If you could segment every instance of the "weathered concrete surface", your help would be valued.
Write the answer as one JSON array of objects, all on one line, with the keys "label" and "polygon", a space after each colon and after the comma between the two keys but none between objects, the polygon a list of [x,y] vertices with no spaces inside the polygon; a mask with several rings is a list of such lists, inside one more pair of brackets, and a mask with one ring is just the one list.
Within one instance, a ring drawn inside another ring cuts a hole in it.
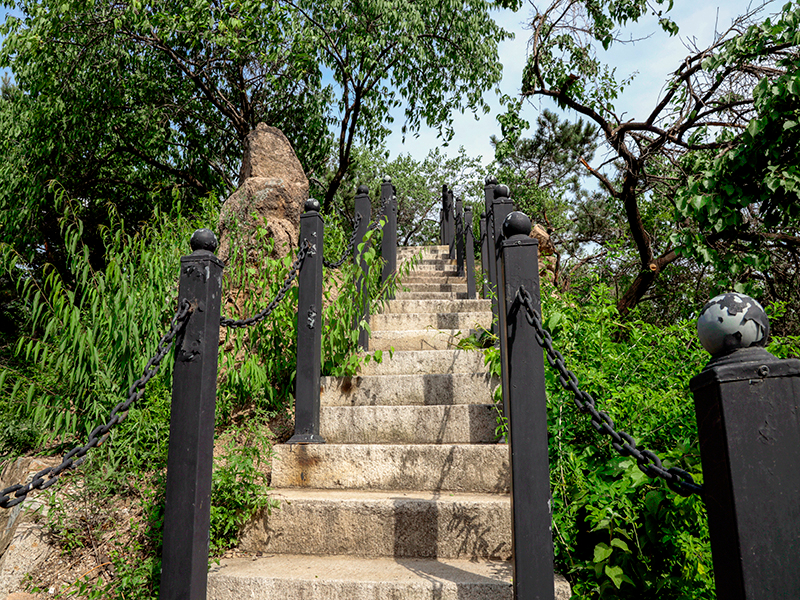
[{"label": "weathered concrete surface", "polygon": [[[437,560],[380,558],[368,559],[346,556],[316,557],[310,556],[277,555],[261,558],[223,560],[209,571],[208,600],[274,600],[278,599],[355,600],[512,600],[511,563],[498,561],[477,562],[466,560],[441,559]],[[559,575],[555,575],[556,600],[568,600],[571,596],[568,583]]]},{"label": "weathered concrete surface", "polygon": [[12,539],[0,561],[0,590],[8,592],[19,590],[27,573],[31,572],[40,564],[48,560],[56,551],[49,543],[41,525],[25,520],[17,525]]},{"label": "weathered concrete surface", "polygon": [[492,313],[487,312],[438,313],[428,312],[426,313],[392,313],[376,314],[371,317],[371,327],[373,331],[380,330],[394,331],[434,329],[439,330],[462,330],[480,327],[486,328],[491,325]]},{"label": "weathered concrete surface", "polygon": [[498,378],[492,378],[486,373],[464,373],[422,374],[385,376],[323,377],[321,381],[321,402],[322,406],[425,405],[482,404],[491,403],[493,390],[499,383]]},{"label": "weathered concrete surface", "polygon": [[485,493],[507,493],[509,485],[508,446],[496,444],[409,445],[355,445],[351,444],[285,445],[274,446],[276,454],[272,462],[272,488],[302,488],[380,490],[416,490]]},{"label": "weathered concrete surface", "polygon": [[465,283],[465,278],[454,275],[437,274],[434,272],[427,272],[423,273],[415,272],[402,278],[402,284],[413,283]]},{"label": "weathered concrete surface", "polygon": [[393,331],[379,330],[373,330],[369,340],[369,347],[370,351],[379,350],[388,350],[392,349],[404,351],[423,350],[441,350],[457,346],[461,338],[470,334],[469,330],[463,331],[455,329],[444,330],[430,329],[418,330]]},{"label": "weathered concrete surface", "polygon": [[402,285],[403,291],[414,292],[467,292],[467,283],[430,283],[428,284],[412,283]]},{"label": "weathered concrete surface", "polygon": [[360,371],[361,375],[431,374],[460,373],[478,373],[485,372],[484,357],[482,352],[475,350],[450,349],[450,350],[404,351],[395,352],[391,357],[385,355],[382,363],[371,362],[361,366]]},{"label": "weathered concrete surface", "polygon": [[467,292],[413,292],[401,291],[396,293],[396,298],[406,300],[416,299],[423,300],[430,300],[434,299],[439,300],[462,299],[468,299],[468,295]]},{"label": "weathered concrete surface", "polygon": [[270,495],[281,502],[279,510],[264,511],[251,522],[240,538],[240,550],[249,553],[291,553],[369,557],[436,558],[467,558],[473,560],[507,560],[511,558],[511,532],[510,499],[508,495],[462,493],[346,491],[316,490],[282,490]]},{"label": "weathered concrete surface", "polygon": [[322,407],[320,413],[320,432],[329,444],[416,444],[495,443],[496,411],[493,404],[462,404],[441,406],[356,406]]},{"label": "weathered concrete surface", "polygon": [[389,313],[447,313],[466,312],[470,313],[491,311],[491,300],[485,299],[474,299],[442,301],[438,300],[407,300],[395,299],[388,302],[384,314]]}]

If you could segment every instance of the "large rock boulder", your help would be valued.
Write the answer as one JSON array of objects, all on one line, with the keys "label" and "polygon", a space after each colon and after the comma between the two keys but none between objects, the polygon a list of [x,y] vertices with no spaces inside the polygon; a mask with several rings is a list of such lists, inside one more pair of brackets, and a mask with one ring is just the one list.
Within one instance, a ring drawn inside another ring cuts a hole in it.
[{"label": "large rock boulder", "polygon": [[266,228],[266,238],[275,239],[274,257],[282,257],[296,249],[299,231],[299,222],[304,204],[308,197],[309,183],[286,135],[276,128],[261,123],[246,137],[238,189],[223,203],[218,230],[220,245],[217,255],[227,263],[231,258],[232,246],[234,242],[246,251],[248,265],[258,267],[256,263],[257,249],[259,228]]}]

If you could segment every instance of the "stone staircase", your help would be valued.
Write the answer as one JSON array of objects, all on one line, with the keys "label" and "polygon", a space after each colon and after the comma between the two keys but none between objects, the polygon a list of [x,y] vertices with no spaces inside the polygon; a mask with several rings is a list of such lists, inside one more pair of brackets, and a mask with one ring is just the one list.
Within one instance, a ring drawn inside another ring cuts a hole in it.
[{"label": "stone staircase", "polygon": [[[454,262],[446,258],[446,246],[400,249],[399,262],[421,252],[421,258],[383,314],[372,315],[370,349],[394,350],[392,358],[385,352],[383,362],[364,364],[358,377],[322,379],[321,433],[326,445],[276,445],[271,484],[281,508],[254,520],[243,533],[239,549],[249,557],[223,560],[209,572],[208,600],[510,600],[512,596],[508,446],[494,443],[495,415],[490,393],[496,384],[486,373],[481,352],[454,348],[460,335],[491,324],[490,300],[466,299],[466,280],[456,277]],[[556,598],[570,598],[569,585],[556,575]]]}]

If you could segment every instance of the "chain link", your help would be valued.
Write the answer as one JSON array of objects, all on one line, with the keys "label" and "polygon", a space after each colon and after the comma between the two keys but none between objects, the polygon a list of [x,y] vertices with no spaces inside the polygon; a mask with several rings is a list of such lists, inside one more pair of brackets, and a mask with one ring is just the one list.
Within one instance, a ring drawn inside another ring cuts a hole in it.
[{"label": "chain link", "polygon": [[563,355],[553,348],[551,334],[543,328],[540,315],[533,307],[532,295],[521,285],[515,297],[525,308],[527,321],[533,327],[537,343],[545,350],[547,361],[557,372],[560,385],[574,395],[574,402],[580,412],[590,414],[590,423],[597,432],[610,437],[612,446],[621,456],[632,457],[636,460],[639,469],[649,477],[663,479],[671,490],[682,496],[702,493],[702,486],[695,483],[693,477],[686,471],[676,467],[665,469],[657,455],[649,450],[637,448],[634,438],[625,432],[615,430],[614,422],[607,413],[596,408],[594,398],[588,393],[580,389],[576,375],[566,367]]},{"label": "chain link", "polygon": [[361,215],[357,211],[353,225],[353,231],[346,250],[339,261],[331,262],[323,258],[323,265],[328,268],[337,269],[352,255],[355,245],[356,238],[361,220]]},{"label": "chain link", "polygon": [[296,277],[309,250],[316,252],[316,246],[310,243],[305,238],[298,251],[297,256],[291,267],[286,279],[284,283],[273,300],[264,309],[253,316],[242,320],[236,320],[224,317],[220,317],[220,326],[231,328],[244,328],[260,322],[269,316],[286,295]]},{"label": "chain link", "polygon": [[189,300],[183,299],[171,323],[169,331],[160,339],[156,352],[146,365],[142,376],[130,386],[127,399],[116,405],[110,413],[106,423],[97,427],[90,433],[88,442],[83,446],[78,446],[65,455],[60,465],[43,469],[34,475],[31,483],[13,485],[0,491],[0,508],[11,508],[23,502],[33,489],[46,489],[55,483],[64,471],[75,469],[85,461],[87,452],[92,448],[100,445],[107,440],[113,427],[124,420],[131,405],[143,396],[146,385],[157,373],[161,363],[168,352],[174,338],[184,326],[191,311]]}]

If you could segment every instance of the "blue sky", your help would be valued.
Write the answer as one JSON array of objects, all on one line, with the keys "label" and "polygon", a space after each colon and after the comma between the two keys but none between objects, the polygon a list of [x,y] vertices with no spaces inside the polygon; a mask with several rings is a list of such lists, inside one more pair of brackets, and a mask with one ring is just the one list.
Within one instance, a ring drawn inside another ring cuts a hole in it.
[{"label": "blue sky", "polygon": [[[638,70],[638,75],[630,86],[624,90],[616,104],[618,113],[626,113],[627,118],[639,118],[649,113],[656,104],[667,74],[675,70],[689,53],[685,45],[686,41],[694,39],[702,47],[713,41],[715,29],[723,31],[729,27],[733,19],[757,4],[741,0],[729,0],[722,2],[676,0],[670,15],[680,28],[679,35],[671,37],[659,29],[656,19],[648,19],[624,31],[635,38],[651,37],[633,45],[614,45],[606,54],[606,61],[616,68],[619,79]],[[500,59],[504,67],[504,75],[500,87],[503,93],[514,96],[519,93],[529,34],[522,23],[530,16],[532,9],[528,0],[518,13],[505,10],[497,12],[497,21],[506,29],[515,33],[515,39],[500,44]],[[471,156],[482,155],[484,164],[491,162],[493,151],[489,140],[491,135],[500,135],[500,129],[495,116],[502,112],[496,94],[490,90],[483,97],[492,107],[492,112],[476,121],[471,113],[455,115],[455,136],[446,152],[453,155],[462,144]],[[401,109],[399,110],[387,145],[392,157],[408,152],[418,159],[424,158],[430,149],[442,145],[434,130],[422,128],[418,139],[408,135],[404,144],[400,131],[403,122]],[[545,99],[535,99],[533,104],[527,103],[521,115],[533,124],[539,111],[544,108],[558,111],[555,104]],[[778,11],[784,3],[772,0],[766,8],[766,14]],[[577,120],[578,114],[563,114],[571,120]]]}]

